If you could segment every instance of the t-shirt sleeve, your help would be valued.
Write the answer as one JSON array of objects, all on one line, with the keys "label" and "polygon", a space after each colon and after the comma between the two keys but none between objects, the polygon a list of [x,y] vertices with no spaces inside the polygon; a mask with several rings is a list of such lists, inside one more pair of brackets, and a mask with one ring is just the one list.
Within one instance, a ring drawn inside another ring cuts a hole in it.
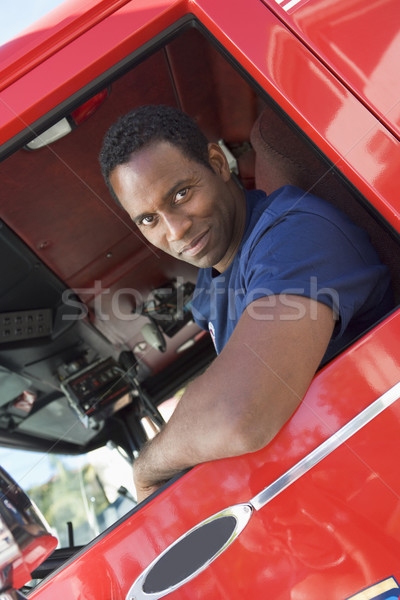
[{"label": "t-shirt sleeve", "polygon": [[245,265],[245,302],[246,306],[255,300],[267,296],[280,294],[299,295],[314,299],[331,307],[339,319],[335,331],[335,336],[343,333],[353,316],[367,307],[373,295],[379,296],[377,289],[386,268],[382,266],[370,242],[366,233],[346,220],[343,227],[341,222],[334,222],[322,215],[299,211],[287,214],[271,225],[264,228],[258,224],[256,234],[249,245],[243,258]]}]

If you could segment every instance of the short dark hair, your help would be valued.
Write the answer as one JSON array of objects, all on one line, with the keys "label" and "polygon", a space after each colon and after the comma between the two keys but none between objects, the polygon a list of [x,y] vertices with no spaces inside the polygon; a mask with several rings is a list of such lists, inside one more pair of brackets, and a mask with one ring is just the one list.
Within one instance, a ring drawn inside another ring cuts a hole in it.
[{"label": "short dark hair", "polygon": [[186,114],[170,106],[160,105],[147,105],[136,108],[118,119],[110,128],[104,137],[103,144],[99,157],[101,169],[105,180],[115,200],[115,194],[110,183],[110,175],[116,167],[127,162],[132,153],[153,142],[162,141],[167,141],[181,149],[186,156],[210,168],[208,157],[208,140],[193,119]]}]

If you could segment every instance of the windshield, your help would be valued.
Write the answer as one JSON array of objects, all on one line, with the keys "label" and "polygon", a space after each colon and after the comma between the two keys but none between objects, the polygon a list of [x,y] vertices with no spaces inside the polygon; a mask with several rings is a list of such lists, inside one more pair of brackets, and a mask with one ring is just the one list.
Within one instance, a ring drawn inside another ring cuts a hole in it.
[{"label": "windshield", "polygon": [[136,505],[131,466],[116,447],[107,446],[82,455],[72,456],[0,448],[0,463],[4,468],[24,490],[40,510],[59,542],[59,547],[80,546],[86,544],[134,507]]}]

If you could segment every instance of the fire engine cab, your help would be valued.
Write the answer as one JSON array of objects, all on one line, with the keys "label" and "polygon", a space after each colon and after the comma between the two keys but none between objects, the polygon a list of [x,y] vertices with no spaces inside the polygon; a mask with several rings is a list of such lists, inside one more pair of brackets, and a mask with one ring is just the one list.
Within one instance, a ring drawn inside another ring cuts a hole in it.
[{"label": "fire engine cab", "polygon": [[[398,178],[400,171],[400,8],[397,0],[119,0],[68,0],[0,48],[0,447],[77,458],[89,452],[112,447],[131,466],[145,442],[161,428],[189,380],[203,372],[216,357],[211,339],[192,321],[191,300],[197,276],[196,268],[153,250],[106,188],[97,159],[105,133],[118,117],[145,103],[175,106],[194,118],[210,141],[221,144],[238,184],[246,189],[259,188],[269,193],[290,182],[336,205],[367,233],[382,262],[390,269],[395,301],[393,310],[351,342],[317,372],[299,408],[269,445],[257,452],[201,464],[173,478],[138,505],[125,480],[119,492],[129,501],[128,509],[84,543],[74,543],[74,505],[65,501],[56,516],[69,522],[69,540],[55,549],[54,526],[49,532],[14,473],[0,472],[1,598],[12,600],[27,594],[34,600],[153,600],[248,599],[299,600],[390,600],[400,598],[400,476],[396,465],[400,444],[400,260],[400,201]],[[86,496],[89,521],[97,491]],[[30,578],[36,584],[23,589]]]}]

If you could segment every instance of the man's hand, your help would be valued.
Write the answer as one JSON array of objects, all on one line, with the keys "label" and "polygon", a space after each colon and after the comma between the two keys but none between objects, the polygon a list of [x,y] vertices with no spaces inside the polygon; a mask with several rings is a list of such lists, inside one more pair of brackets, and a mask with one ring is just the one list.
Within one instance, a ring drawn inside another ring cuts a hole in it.
[{"label": "man's hand", "polygon": [[136,488],[137,502],[138,503],[142,502],[159,488],[161,484],[148,487],[149,486],[142,486],[139,481],[136,480],[135,475],[134,476],[134,483]]},{"label": "man's hand", "polygon": [[156,437],[144,447],[134,466],[134,478],[141,501],[163,483],[181,471],[203,462],[257,451],[269,443],[299,405],[324,355],[333,331],[335,315],[329,307],[308,298],[293,295],[288,297],[272,296],[252,302],[241,317],[228,343],[206,372],[189,385],[170,420]]},{"label": "man's hand", "polygon": [[[170,477],[165,477],[165,479],[154,478],[150,463],[146,458],[148,451],[152,454],[155,454],[156,443],[154,438],[152,441],[147,443],[142,449],[140,456],[135,461],[133,467],[133,477],[136,490],[137,502],[141,502],[157,490]],[[153,450],[149,450],[150,446],[154,444]]]}]

